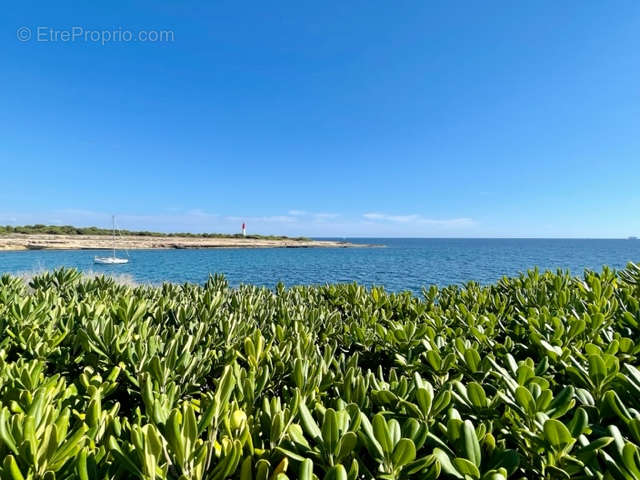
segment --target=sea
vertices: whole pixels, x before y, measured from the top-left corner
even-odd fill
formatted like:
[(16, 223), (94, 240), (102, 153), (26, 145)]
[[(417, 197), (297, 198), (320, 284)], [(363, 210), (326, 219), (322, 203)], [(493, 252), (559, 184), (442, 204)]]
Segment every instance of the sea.
[(568, 270), (575, 275), (583, 275), (585, 269), (600, 271), (604, 265), (619, 269), (624, 268), (628, 262), (640, 262), (640, 240), (610, 239), (488, 239), (348, 238), (339, 240), (378, 246), (367, 248), (283, 248), (235, 249), (133, 250), (128, 252), (130, 263), (122, 265), (98, 265), (93, 262), (94, 255), (105, 255), (104, 251), (79, 250), (73, 251), (44, 250), (0, 252), (0, 272), (27, 275), (64, 266), (76, 268), (84, 272), (112, 275), (140, 284), (183, 283), (204, 283), (210, 275), (218, 273), (225, 275), (230, 285), (250, 284), (271, 287), (282, 281), (286, 286), (354, 282), (368, 286), (382, 286), (389, 291), (410, 291), (417, 294), (430, 285), (444, 286), (454, 284), (461, 285), (471, 281), (486, 284), (495, 282), (504, 276), (515, 276), (535, 267), (544, 270)]

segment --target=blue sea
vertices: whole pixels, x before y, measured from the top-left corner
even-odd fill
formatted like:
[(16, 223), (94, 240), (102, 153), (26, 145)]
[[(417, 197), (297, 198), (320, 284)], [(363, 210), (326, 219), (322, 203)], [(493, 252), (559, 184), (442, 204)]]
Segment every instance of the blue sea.
[(385, 245), (377, 248), (316, 248), (157, 250), (133, 250), (129, 252), (130, 264), (107, 266), (93, 264), (94, 255), (104, 255), (104, 251), (36, 251), (0, 252), (0, 272), (31, 272), (63, 266), (74, 267), (84, 271), (125, 274), (138, 283), (187, 282), (204, 283), (210, 274), (223, 273), (231, 285), (254, 284), (272, 287), (281, 282), (289, 286), (303, 284), (320, 284), (340, 282), (356, 282), (367, 285), (380, 285), (391, 291), (409, 290), (418, 293), (423, 286), (458, 284), (474, 281), (485, 284), (495, 282), (503, 276), (512, 276), (537, 266), (544, 270), (569, 269), (573, 274), (581, 275), (585, 269), (600, 270), (604, 264), (620, 269), (630, 261), (640, 262), (640, 240), (550, 239), (416, 239), (360, 238), (346, 240), (359, 243)]

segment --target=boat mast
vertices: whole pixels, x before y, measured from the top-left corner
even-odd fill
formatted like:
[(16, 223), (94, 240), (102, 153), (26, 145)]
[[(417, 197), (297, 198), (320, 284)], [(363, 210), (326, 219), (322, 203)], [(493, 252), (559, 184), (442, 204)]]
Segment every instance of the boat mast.
[(112, 227), (113, 245), (113, 258), (115, 259), (116, 256), (115, 251), (115, 215), (112, 215), (112, 223), (113, 229)]

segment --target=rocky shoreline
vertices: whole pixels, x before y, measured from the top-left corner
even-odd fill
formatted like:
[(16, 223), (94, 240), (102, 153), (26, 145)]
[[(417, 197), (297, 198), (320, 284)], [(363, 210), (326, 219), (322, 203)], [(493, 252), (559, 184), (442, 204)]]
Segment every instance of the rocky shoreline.
[[(218, 238), (162, 236), (124, 236), (116, 238), (116, 249), (187, 249), (210, 248), (354, 248), (368, 247), (368, 245), (337, 241), (281, 239), (229, 238)], [(110, 236), (96, 235), (66, 235), (26, 234), (11, 234), (0, 236), (0, 251), (39, 250), (107, 250), (112, 248), (113, 244)]]

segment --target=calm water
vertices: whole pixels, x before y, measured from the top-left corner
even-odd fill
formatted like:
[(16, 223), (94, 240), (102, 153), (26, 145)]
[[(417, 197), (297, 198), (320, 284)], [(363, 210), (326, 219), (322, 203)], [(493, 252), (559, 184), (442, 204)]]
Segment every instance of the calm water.
[(130, 264), (111, 266), (93, 265), (93, 256), (105, 252), (83, 251), (42, 251), (0, 252), (0, 272), (21, 272), (69, 266), (85, 271), (126, 273), (141, 283), (182, 282), (204, 283), (210, 273), (219, 272), (225, 274), (231, 284), (248, 283), (273, 287), (280, 280), (287, 285), (344, 282), (357, 282), (368, 285), (382, 285), (390, 290), (412, 290), (418, 293), (422, 286), (456, 284), (473, 280), (483, 283), (493, 282), (505, 275), (515, 275), (537, 265), (543, 269), (568, 269), (575, 274), (581, 274), (585, 268), (600, 270), (603, 264), (622, 269), (628, 261), (640, 262), (640, 240), (553, 240), (531, 239), (357, 239), (353, 242), (384, 244), (386, 248), (338, 249), (250, 249), (156, 250), (130, 251)]

